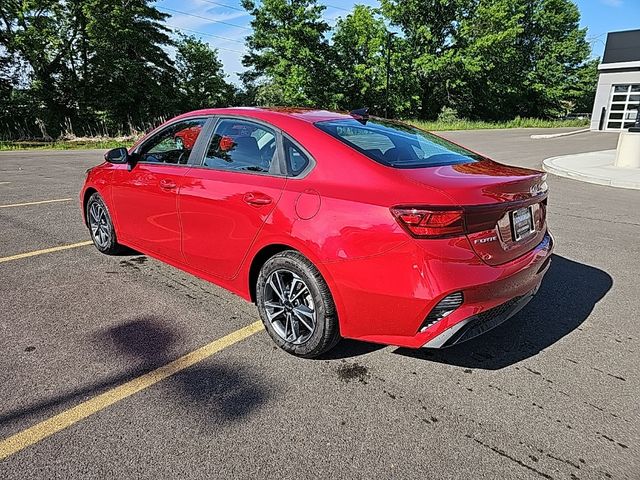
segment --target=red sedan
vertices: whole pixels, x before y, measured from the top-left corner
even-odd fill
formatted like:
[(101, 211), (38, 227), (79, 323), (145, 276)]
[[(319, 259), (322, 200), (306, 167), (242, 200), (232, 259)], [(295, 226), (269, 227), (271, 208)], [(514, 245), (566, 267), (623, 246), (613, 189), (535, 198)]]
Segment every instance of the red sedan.
[[(315, 357), (330, 349), (343, 337), (408, 347), (445, 347), (467, 340), (508, 319), (534, 296), (549, 266), (553, 243), (546, 224), (547, 187), (544, 173), (502, 165), (435, 135), (404, 124), (370, 117), (363, 110), (350, 114), (298, 109), (231, 108), (194, 111), (172, 119), (143, 138), (130, 149), (113, 149), (105, 155), (106, 162), (90, 170), (80, 196), (84, 217), (96, 247), (105, 254), (115, 253), (124, 245), (219, 285), (257, 304), (258, 311), (270, 336), (283, 350), (304, 357)], [(191, 146), (175, 140), (177, 132), (198, 132)]]

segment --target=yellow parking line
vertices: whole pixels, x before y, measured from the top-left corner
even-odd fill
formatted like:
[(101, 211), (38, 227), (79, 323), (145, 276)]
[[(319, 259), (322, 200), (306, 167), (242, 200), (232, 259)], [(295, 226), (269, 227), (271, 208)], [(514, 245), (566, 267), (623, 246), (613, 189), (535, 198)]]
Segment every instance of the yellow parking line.
[(114, 404), (175, 374), (256, 333), (262, 329), (262, 324), (259, 320), (249, 325), (233, 332), (177, 359), (159, 368), (94, 397), (82, 403), (14, 435), (0, 442), (0, 461), (11, 455), (48, 437)]
[(10, 256), (4, 257), (0, 257), (0, 263), (21, 259), (44, 254), (56, 252), (79, 247), (89, 245), (93, 243), (92, 241), (84, 241), (78, 243), (63, 245), (55, 247), (27, 252)]
[(59, 202), (65, 202), (70, 201), (73, 199), (71, 198), (65, 198), (61, 199), (57, 199), (38, 201), (22, 203), (2, 205), (0, 205), (0, 208), (4, 208), (17, 207), (35, 205), (52, 203)]

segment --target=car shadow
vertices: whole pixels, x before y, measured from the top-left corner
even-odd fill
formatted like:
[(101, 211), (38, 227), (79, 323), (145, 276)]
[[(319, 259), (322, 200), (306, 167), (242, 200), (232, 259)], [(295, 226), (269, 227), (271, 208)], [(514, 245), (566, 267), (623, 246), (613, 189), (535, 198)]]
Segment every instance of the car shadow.
[[(249, 370), (240, 365), (230, 366), (204, 361), (177, 373), (167, 380), (167, 388), (171, 393), (171, 399), (189, 407), (198, 406), (207, 411), (206, 417), (213, 420), (217, 423), (221, 420), (231, 420), (245, 416), (268, 400), (270, 393)], [(145, 367), (156, 368), (173, 360), (176, 355), (168, 355), (168, 350), (177, 338), (174, 330), (167, 323), (155, 317), (142, 317), (112, 328), (106, 333), (115, 348), (121, 353), (131, 357), (132, 362), (141, 362)]]
[(555, 343), (576, 329), (588, 318), (594, 307), (607, 293), (611, 288), (613, 283), (612, 277), (604, 271), (557, 255), (553, 255), (550, 267), (536, 296), (522, 311), (498, 327), (480, 336), (466, 342), (444, 349), (426, 349), (414, 350), (403, 348), (395, 349), (394, 353), (414, 358), (469, 368), (495, 370), (507, 367), (537, 354)]
[(143, 369), (153, 368), (169, 361), (169, 352), (172, 347), (179, 339), (177, 332), (168, 324), (155, 316), (141, 316), (134, 319), (112, 327), (95, 335), (95, 342), (105, 348), (113, 349), (115, 353), (130, 357), (130, 362), (135, 362)]
[(348, 339), (342, 339), (334, 348), (315, 358), (315, 360), (336, 360), (357, 357), (385, 348), (386, 345), (372, 343)]
[[(97, 347), (111, 352), (127, 368), (124, 372), (78, 386), (65, 392), (13, 410), (5, 410), (0, 413), (0, 424), (11, 428), (11, 423), (17, 426), (25, 420), (34, 416), (39, 417), (54, 414), (78, 404), (94, 396), (125, 383), (175, 360), (181, 355), (174, 346), (180, 344), (180, 336), (171, 326), (171, 322), (155, 316), (141, 316), (94, 334), (92, 341)], [(246, 416), (266, 403), (272, 395), (272, 387), (267, 387), (246, 368), (236, 362), (229, 366), (209, 360), (205, 360), (163, 380), (161, 392), (170, 408), (177, 403), (188, 408), (199, 407), (195, 412), (199, 418), (203, 415), (217, 425)]]
[(109, 255), (113, 256), (133, 256), (144, 255), (130, 247), (122, 245), (119, 251), (118, 251)]

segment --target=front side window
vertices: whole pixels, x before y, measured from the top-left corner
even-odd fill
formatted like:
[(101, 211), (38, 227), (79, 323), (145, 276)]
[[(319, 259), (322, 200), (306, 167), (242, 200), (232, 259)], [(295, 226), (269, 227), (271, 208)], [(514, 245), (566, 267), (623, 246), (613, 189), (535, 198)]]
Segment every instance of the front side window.
[(207, 119), (194, 119), (177, 122), (164, 129), (156, 134), (144, 143), (139, 153), (141, 161), (156, 163), (181, 164), (187, 164), (189, 157), (199, 135)]
[(215, 169), (267, 173), (273, 173), (277, 166), (276, 145), (276, 136), (274, 131), (269, 128), (249, 121), (232, 119), (222, 119), (217, 123), (204, 160), (204, 165)]
[(420, 168), (424, 167), (470, 163), (480, 160), (480, 156), (474, 153), (437, 136), (410, 126), (380, 119), (369, 120), (364, 124), (354, 118), (317, 122), (316, 126), (356, 150), (381, 164), (397, 168)]

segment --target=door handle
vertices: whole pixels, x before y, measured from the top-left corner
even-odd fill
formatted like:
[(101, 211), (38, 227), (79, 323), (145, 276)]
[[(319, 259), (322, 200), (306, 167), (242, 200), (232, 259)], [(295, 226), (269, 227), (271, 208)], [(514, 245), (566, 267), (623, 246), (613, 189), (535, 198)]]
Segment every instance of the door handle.
[(272, 199), (268, 196), (259, 192), (250, 192), (245, 194), (243, 198), (246, 203), (252, 206), (258, 207), (270, 204), (272, 203)]
[(175, 182), (171, 180), (166, 179), (162, 179), (159, 183), (160, 188), (164, 190), (174, 190), (177, 186)]

